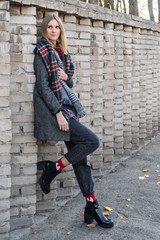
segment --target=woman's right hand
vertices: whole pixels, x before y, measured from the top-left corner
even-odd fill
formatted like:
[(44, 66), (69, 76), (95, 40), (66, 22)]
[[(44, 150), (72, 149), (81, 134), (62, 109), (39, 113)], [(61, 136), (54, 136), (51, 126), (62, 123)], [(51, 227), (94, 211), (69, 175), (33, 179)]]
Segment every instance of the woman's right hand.
[(56, 114), (57, 122), (58, 122), (59, 128), (61, 131), (67, 131), (68, 133), (69, 129), (69, 126), (67, 121), (63, 115), (61, 111), (60, 112)]

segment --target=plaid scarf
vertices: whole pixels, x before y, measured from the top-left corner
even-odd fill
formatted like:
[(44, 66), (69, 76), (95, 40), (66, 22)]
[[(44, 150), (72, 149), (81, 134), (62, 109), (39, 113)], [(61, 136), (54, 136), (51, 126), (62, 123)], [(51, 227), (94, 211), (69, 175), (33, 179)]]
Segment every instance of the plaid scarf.
[[(82, 105), (79, 100), (76, 96), (74, 92), (73, 92), (71, 88), (69, 88), (65, 81), (64, 82), (61, 78), (60, 81), (60, 82), (62, 86), (67, 94), (69, 99), (71, 102), (71, 103), (74, 107), (77, 113), (77, 115), (80, 119), (81, 118), (86, 115), (85, 111)], [(57, 60), (58, 67), (61, 67), (59, 68), (64, 69), (63, 66), (63, 64), (58, 53), (56, 52), (55, 51), (55, 56)]]
[(74, 73), (74, 66), (71, 59), (70, 55), (68, 54), (64, 56), (64, 54), (60, 47), (56, 47), (55, 49), (61, 60), (64, 66), (64, 59), (66, 63), (66, 74), (71, 76), (72, 77)]
[[(49, 75), (49, 85), (51, 89), (55, 95), (59, 102), (61, 106), (61, 110), (65, 118), (67, 119), (72, 115), (72, 111), (69, 110), (63, 107), (62, 92), (61, 88), (61, 84), (59, 78), (57, 70), (58, 67), (57, 62), (55, 55), (55, 50), (53, 46), (45, 39), (41, 39), (37, 44), (34, 50), (34, 53), (37, 54), (41, 55), (42, 58)], [(69, 54), (66, 54), (66, 74), (72, 76), (74, 73), (74, 66), (72, 62)]]

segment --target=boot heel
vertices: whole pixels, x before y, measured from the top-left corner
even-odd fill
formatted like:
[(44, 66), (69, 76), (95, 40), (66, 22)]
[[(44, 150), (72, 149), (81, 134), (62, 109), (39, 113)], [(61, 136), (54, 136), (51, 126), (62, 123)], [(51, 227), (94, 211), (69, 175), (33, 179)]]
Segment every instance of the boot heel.
[(91, 224), (93, 221), (93, 217), (86, 213), (84, 215), (84, 223)]
[(42, 162), (38, 162), (37, 165), (37, 169), (40, 170), (45, 170), (45, 161), (40, 161)]

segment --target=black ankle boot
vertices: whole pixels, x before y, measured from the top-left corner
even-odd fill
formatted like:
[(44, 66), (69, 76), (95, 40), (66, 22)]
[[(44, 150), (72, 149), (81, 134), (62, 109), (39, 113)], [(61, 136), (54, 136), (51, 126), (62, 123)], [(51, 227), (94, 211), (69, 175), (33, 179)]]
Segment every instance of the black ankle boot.
[(56, 169), (56, 165), (55, 162), (47, 161), (41, 161), (43, 162), (38, 162), (37, 165), (37, 169), (39, 170), (43, 170), (43, 172), (39, 180), (39, 183), (42, 190), (45, 194), (48, 194), (50, 191), (50, 185), (52, 181), (52, 180), (61, 172)]
[(85, 206), (84, 221), (85, 223), (90, 224), (92, 223), (93, 219), (95, 219), (99, 226), (105, 228), (110, 228), (114, 226), (114, 224), (111, 220), (106, 218), (103, 214), (99, 206), (97, 201), (93, 202), (87, 201), (86, 208)]

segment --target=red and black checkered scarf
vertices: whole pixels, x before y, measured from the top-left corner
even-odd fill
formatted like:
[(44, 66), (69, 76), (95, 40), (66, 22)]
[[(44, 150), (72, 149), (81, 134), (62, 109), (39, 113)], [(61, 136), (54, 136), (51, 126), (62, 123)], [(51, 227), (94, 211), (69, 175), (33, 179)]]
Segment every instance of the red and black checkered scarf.
[[(53, 46), (45, 39), (41, 39), (36, 45), (35, 50), (34, 48), (34, 53), (37, 54), (41, 55), (42, 58), (45, 66), (48, 72), (49, 76), (49, 85), (51, 89), (55, 95), (59, 102), (62, 107), (61, 108), (62, 112), (63, 112), (65, 117), (68, 118), (73, 113), (67, 109), (63, 107), (63, 103), (62, 94), (61, 85), (58, 74), (57, 69), (58, 68), (57, 61), (55, 55), (55, 50)], [(72, 62), (69, 54), (67, 54), (65, 55), (66, 63), (66, 74), (72, 76), (73, 76), (74, 72), (74, 66)], [(59, 56), (61, 56), (64, 54), (62, 50), (60, 48), (56, 48), (57, 53), (58, 51)]]

